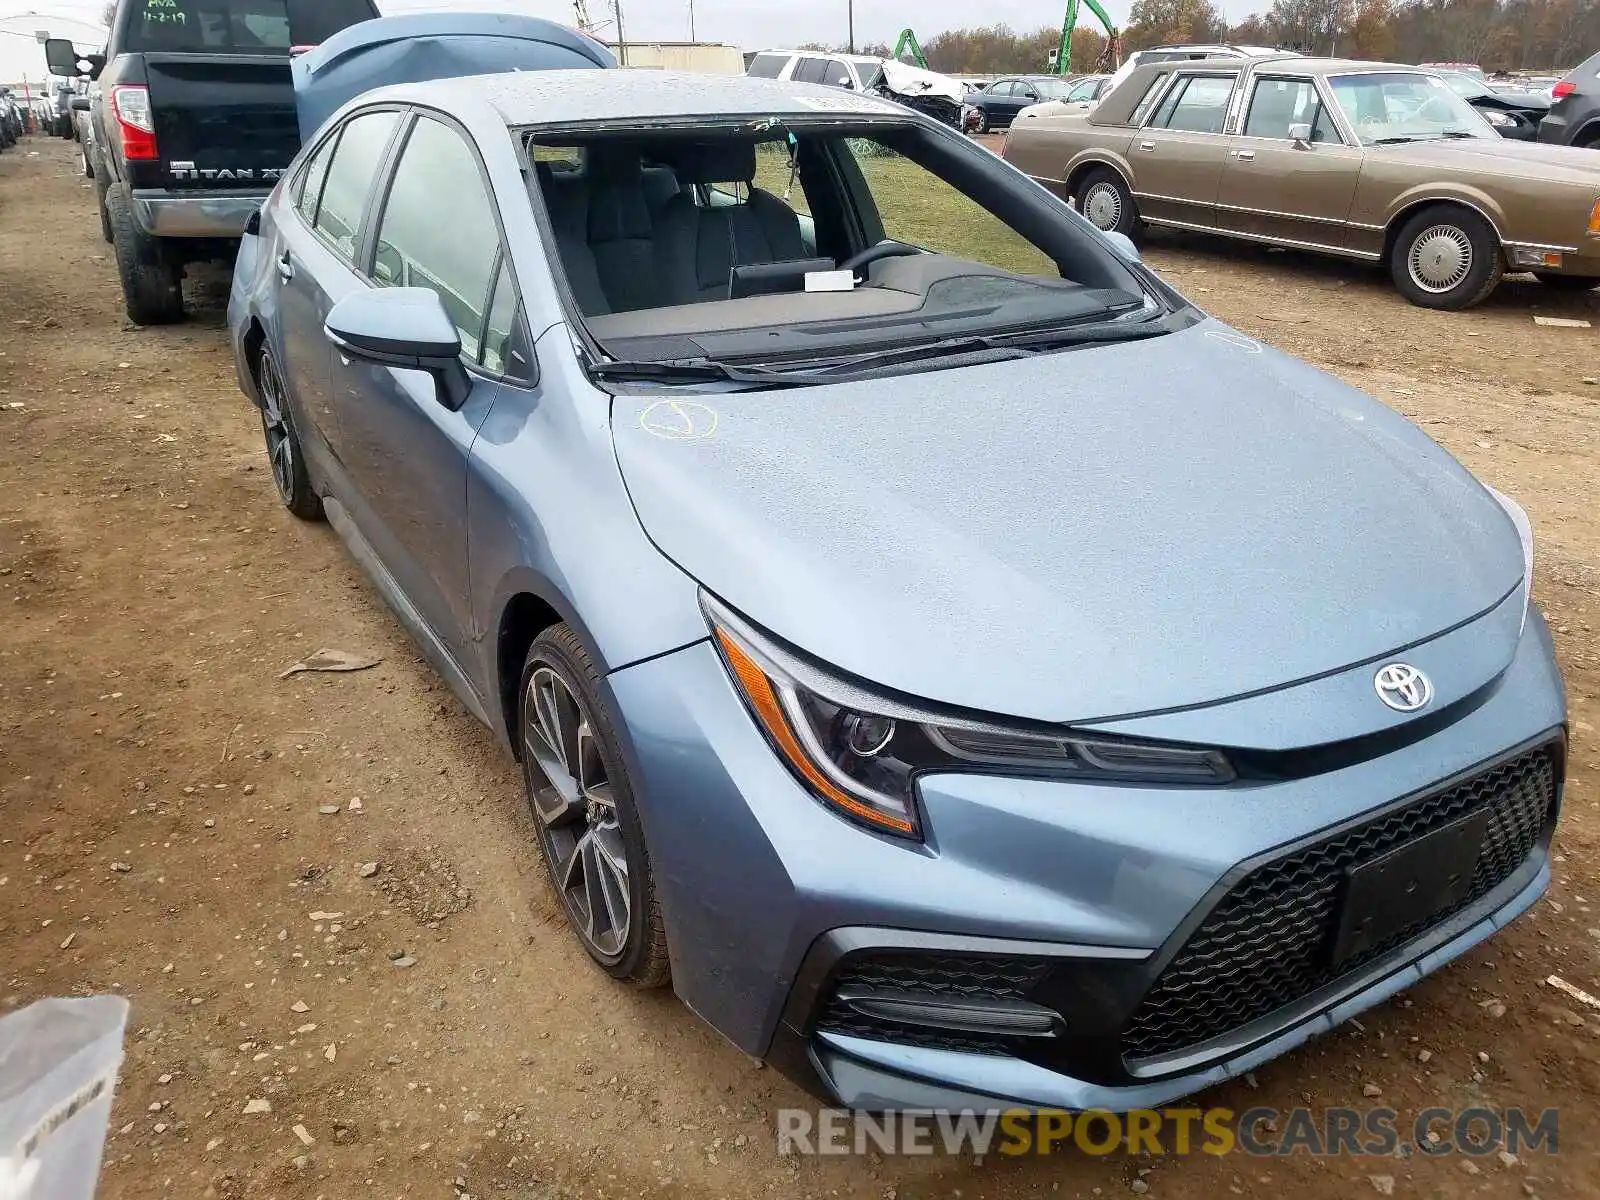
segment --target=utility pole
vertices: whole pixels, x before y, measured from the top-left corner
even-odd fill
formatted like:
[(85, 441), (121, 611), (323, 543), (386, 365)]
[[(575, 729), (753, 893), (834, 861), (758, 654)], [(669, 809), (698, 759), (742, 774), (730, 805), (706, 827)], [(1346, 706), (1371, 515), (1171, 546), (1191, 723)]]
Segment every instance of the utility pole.
[(617, 36), (618, 57), (620, 66), (627, 66), (627, 50), (624, 30), (622, 0), (613, 0), (613, 10), (615, 15)]
[(853, 0), (847, 0), (848, 44), (848, 52), (854, 55), (855, 51), (853, 16)]
[(695, 33), (695, 23), (694, 0), (688, 0), (689, 34), (689, 40), (692, 44), (696, 40)]

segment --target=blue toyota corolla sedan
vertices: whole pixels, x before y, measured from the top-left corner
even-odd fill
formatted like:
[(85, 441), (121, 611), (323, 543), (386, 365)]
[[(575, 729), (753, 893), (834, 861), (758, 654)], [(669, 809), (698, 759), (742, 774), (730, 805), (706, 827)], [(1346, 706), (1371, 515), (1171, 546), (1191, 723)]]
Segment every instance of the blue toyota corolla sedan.
[(229, 313), (241, 387), (259, 408), (276, 488), (292, 514), (327, 519), (447, 680), (522, 764), (542, 854), (576, 936), (602, 970), (637, 986), (666, 985), (740, 1049), (778, 1064), (837, 1102), (866, 1108), (1129, 1107), (1159, 1104), (1249, 1069), (1417, 981), (1529, 908), (1545, 888), (1564, 772), (1566, 703), (1545, 622), (1530, 602), (1533, 541), (1526, 515), (1384, 405), (1207, 317), (1113, 241), (987, 151), (897, 104), (823, 87), (754, 79), (577, 69), (430, 81), (363, 92), (321, 125), (266, 204), (242, 250)]

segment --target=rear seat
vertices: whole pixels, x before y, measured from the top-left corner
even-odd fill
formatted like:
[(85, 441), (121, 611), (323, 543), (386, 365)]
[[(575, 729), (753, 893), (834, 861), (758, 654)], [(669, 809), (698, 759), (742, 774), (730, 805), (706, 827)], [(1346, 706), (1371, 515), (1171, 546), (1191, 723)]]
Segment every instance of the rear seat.
[[(553, 170), (549, 163), (537, 162), (536, 171), (570, 285), (583, 314), (594, 315), (728, 298), (731, 267), (805, 257), (806, 253), (795, 213), (775, 196), (750, 186), (756, 167), (754, 146), (697, 144), (674, 149), (673, 167), (644, 167), (637, 145), (598, 143), (587, 148), (583, 173)], [(748, 200), (721, 208), (701, 207), (683, 183), (742, 183), (749, 188)]]

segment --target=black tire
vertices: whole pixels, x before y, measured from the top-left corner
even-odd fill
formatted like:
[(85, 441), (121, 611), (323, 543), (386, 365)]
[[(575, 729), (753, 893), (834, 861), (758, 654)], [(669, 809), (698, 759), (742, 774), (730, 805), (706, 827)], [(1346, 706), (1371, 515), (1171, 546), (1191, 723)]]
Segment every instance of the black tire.
[(974, 135), (981, 135), (990, 132), (990, 122), (987, 113), (982, 109), (977, 109), (975, 116), (975, 122)]
[[(601, 693), (599, 670), (569, 625), (559, 624), (539, 633), (528, 650), (520, 679), (517, 734), (528, 795), (548, 876), (577, 938), (596, 963), (614, 978), (645, 989), (663, 986), (671, 979), (665, 928), (655, 890), (647, 846), (632, 794), (614, 724)], [(626, 929), (618, 931), (615, 905), (624, 896), (615, 869), (594, 864), (613, 863), (620, 847), (626, 879)], [(606, 911), (604, 932), (584, 911), (596, 898), (589, 892), (591, 866)], [(542, 730), (553, 724), (571, 731), (549, 738)], [(564, 763), (571, 758), (580, 763), (577, 776), (566, 770)], [(566, 745), (558, 758), (551, 740)], [(602, 787), (608, 800), (599, 802)]]
[(1080, 214), (1105, 232), (1117, 232), (1132, 237), (1141, 229), (1141, 223), (1137, 203), (1121, 174), (1110, 167), (1098, 167), (1087, 172), (1078, 183), (1073, 198)]
[(281, 501), (292, 514), (305, 521), (321, 521), (325, 516), (321, 498), (311, 481), (282, 376), (269, 347), (262, 346), (256, 364), (256, 383), (262, 398), (261, 419), (271, 473)]
[(1600, 277), (1594, 276), (1568, 275), (1542, 271), (1533, 271), (1535, 278), (1542, 284), (1558, 291), (1580, 293), (1600, 287)]
[(103, 240), (108, 243), (113, 243), (113, 232), (107, 206), (107, 193), (108, 189), (103, 169), (95, 174), (97, 206)]
[(171, 260), (160, 240), (146, 236), (134, 223), (128, 190), (121, 184), (107, 190), (107, 210), (118, 271), (124, 295), (127, 315), (136, 325), (145, 326), (174, 324), (182, 321), (184, 314), (181, 285), (182, 268)]
[(1414, 305), (1457, 312), (1479, 304), (1493, 291), (1504, 273), (1503, 257), (1497, 235), (1487, 221), (1472, 210), (1452, 204), (1436, 204), (1416, 212), (1400, 227), (1388, 257), (1391, 275), (1399, 292)]

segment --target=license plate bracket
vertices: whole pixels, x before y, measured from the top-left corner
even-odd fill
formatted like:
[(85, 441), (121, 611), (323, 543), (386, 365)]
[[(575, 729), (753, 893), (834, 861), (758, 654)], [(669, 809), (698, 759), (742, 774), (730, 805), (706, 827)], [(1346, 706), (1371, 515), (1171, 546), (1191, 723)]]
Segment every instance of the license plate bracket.
[(1335, 966), (1379, 944), (1408, 927), (1456, 905), (1469, 894), (1490, 813), (1481, 808), (1373, 858), (1347, 868), (1339, 926), (1331, 957)]

